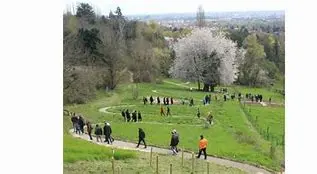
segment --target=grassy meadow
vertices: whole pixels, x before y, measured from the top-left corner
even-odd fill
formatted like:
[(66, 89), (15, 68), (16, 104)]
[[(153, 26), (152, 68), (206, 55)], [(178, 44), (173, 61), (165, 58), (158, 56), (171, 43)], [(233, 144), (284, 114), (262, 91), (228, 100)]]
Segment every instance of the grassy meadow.
[[(198, 152), (198, 145), (199, 135), (203, 134), (208, 139), (209, 143), (207, 153), (211, 155), (262, 166), (274, 170), (279, 170), (280, 161), (284, 159), (284, 152), (282, 146), (277, 146), (272, 156), (271, 142), (262, 137), (258, 130), (248, 119), (237, 100), (231, 100), (224, 102), (222, 98), (222, 94), (214, 93), (208, 93), (212, 95), (212, 100), (210, 105), (202, 105), (202, 99), (207, 93), (194, 91), (190, 92), (189, 87), (197, 87), (195, 83), (186, 83), (176, 80), (165, 79), (163, 83), (159, 84), (142, 83), (138, 84), (122, 84), (115, 91), (107, 93), (99, 91), (96, 99), (86, 104), (65, 106), (64, 108), (70, 111), (82, 114), (87, 119), (95, 123), (102, 123), (107, 120), (111, 123), (114, 137), (126, 141), (137, 142), (138, 130), (139, 127), (143, 128), (146, 134), (146, 140), (148, 144), (161, 147), (169, 147), (170, 133), (172, 129), (176, 129), (180, 135), (180, 142), (179, 146), (184, 148), (189, 151)], [(73, 163), (64, 165), (64, 169), (70, 174), (75, 166), (91, 168), (95, 165), (101, 165), (100, 160), (107, 160), (109, 151), (104, 147), (99, 147), (106, 150), (102, 150), (88, 142), (78, 142), (64, 131), (64, 162), (71, 162)], [(250, 114), (258, 118), (257, 123), (259, 127), (265, 129), (269, 126), (272, 134), (278, 136), (283, 135), (285, 114), (284, 107), (264, 107), (260, 105), (252, 105)], [(177, 104), (170, 106), (172, 116), (168, 117), (164, 117), (160, 116), (160, 106), (156, 104), (150, 105), (151, 104), (144, 105), (142, 101), (143, 96), (152, 96), (173, 97), (175, 101), (184, 98), (193, 98), (195, 105), (191, 107), (187, 104), (183, 105)], [(252, 93), (259, 93), (263, 95), (265, 101), (268, 96), (272, 97), (272, 101), (283, 103), (285, 98), (278, 93), (268, 89), (260, 88), (249, 88), (236, 86), (234, 87), (228, 87), (229, 92), (238, 91)], [(134, 110), (141, 111), (143, 119), (140, 123), (125, 123), (121, 115), (121, 109), (129, 109), (130, 112)], [(122, 165), (129, 163), (128, 161), (135, 160), (139, 161), (141, 166), (142, 154), (135, 155), (135, 153), (122, 151), (120, 156), (117, 157)], [(216, 123), (207, 129), (203, 127), (205, 123), (204, 119), (210, 110), (214, 116), (214, 121)], [(92, 156), (86, 154), (84, 150), (78, 149), (75, 147), (88, 145), (92, 150)], [(70, 117), (64, 118), (64, 130), (70, 129)], [(137, 85), (138, 99), (134, 100), (132, 96), (132, 91)], [(109, 113), (99, 112), (99, 109), (113, 106), (117, 107), (106, 109)], [(200, 120), (196, 115), (198, 107), (200, 110), (201, 116)], [(95, 172), (109, 169), (96, 167)], [(167, 156), (163, 161), (172, 160), (174, 157)], [(144, 172), (153, 170), (145, 167)], [(219, 101), (213, 100), (216, 94)], [(99, 162), (91, 162), (91, 160), (99, 160)], [(82, 164), (82, 160), (89, 161)], [(132, 167), (127, 164), (126, 168)], [(101, 151), (103, 155), (98, 155)]]

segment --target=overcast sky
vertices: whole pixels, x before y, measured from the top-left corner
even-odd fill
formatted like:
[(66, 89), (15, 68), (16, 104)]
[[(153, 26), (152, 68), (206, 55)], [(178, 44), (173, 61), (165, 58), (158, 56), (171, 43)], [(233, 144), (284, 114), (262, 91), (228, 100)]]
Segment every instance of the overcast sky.
[(68, 5), (75, 4), (79, 2), (87, 2), (98, 8), (101, 14), (108, 14), (110, 10), (114, 11), (118, 5), (121, 9), (124, 15), (139, 14), (154, 14), (173, 13), (192, 12), (196, 12), (199, 5), (202, 5), (206, 12), (227, 11), (248, 11), (271, 10), (285, 10), (286, 0), (63, 0), (64, 10), (66, 9)]

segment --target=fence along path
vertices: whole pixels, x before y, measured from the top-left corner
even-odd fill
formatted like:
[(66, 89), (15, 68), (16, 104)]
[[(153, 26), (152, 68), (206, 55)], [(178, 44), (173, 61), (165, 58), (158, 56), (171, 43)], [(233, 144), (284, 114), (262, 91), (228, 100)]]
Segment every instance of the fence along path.
[[(91, 141), (88, 135), (87, 134), (83, 134), (79, 135), (73, 132), (73, 128), (68, 132), (75, 137), (83, 139), (92, 142), (96, 144), (105, 146), (110, 147), (121, 148), (119, 149), (133, 150), (145, 152), (150, 152), (150, 151), (152, 147), (153, 153), (166, 154), (172, 154), (171, 150), (169, 149), (162, 148), (151, 146), (148, 145), (146, 149), (144, 149), (142, 145), (138, 148), (136, 148), (136, 143), (127, 142), (123, 141), (115, 140), (112, 145), (108, 145), (107, 143), (101, 142), (103, 143), (97, 142), (96, 142), (95, 138)], [(229, 160), (225, 159), (208, 156), (207, 161), (220, 165), (226, 166), (229, 167), (237, 168), (247, 172), (247, 173), (254, 174), (268, 174), (272, 173), (264, 169), (247, 164), (242, 163)], [(192, 158), (192, 154), (188, 152), (184, 152), (184, 159), (190, 159)], [(177, 156), (181, 157), (181, 153), (177, 153), (179, 154)], [(211, 171), (212, 173), (212, 169), (210, 169)], [(208, 153), (208, 148), (207, 151)]]

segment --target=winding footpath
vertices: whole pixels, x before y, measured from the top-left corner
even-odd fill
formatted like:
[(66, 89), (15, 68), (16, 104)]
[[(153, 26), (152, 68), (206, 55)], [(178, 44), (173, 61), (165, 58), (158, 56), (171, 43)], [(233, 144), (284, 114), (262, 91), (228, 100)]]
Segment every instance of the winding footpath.
[[(141, 144), (139, 148), (136, 148), (137, 143), (132, 143), (123, 141), (115, 140), (112, 145), (107, 145), (109, 144), (102, 142), (104, 143), (96, 142), (94, 137), (94, 140), (90, 140), (88, 135), (87, 134), (83, 134), (79, 135), (73, 132), (72, 128), (69, 132), (72, 136), (86, 140), (96, 144), (104, 146), (117, 148), (122, 149), (138, 151), (145, 152), (150, 152), (151, 147), (153, 152), (153, 153), (166, 154), (172, 155), (171, 150), (169, 149), (155, 147), (151, 146), (147, 146), (146, 150), (142, 147), (145, 147)], [(233, 161), (228, 160), (214, 157), (208, 156), (207, 161), (208, 161), (215, 164), (222, 165), (227, 167), (231, 167), (240, 169), (248, 173), (253, 174), (270, 174), (271, 172), (265, 170), (251, 165)], [(187, 159), (191, 159), (192, 154), (187, 152), (184, 152), (184, 158)], [(177, 153), (179, 154), (177, 156), (181, 157), (181, 153)], [(203, 160), (202, 157), (201, 160)]]
[[(83, 139), (102, 146), (112, 147), (122, 149), (138, 151), (145, 152), (150, 152), (151, 148), (154, 153), (173, 155), (170, 149), (161, 148), (152, 146), (146, 146), (149, 148), (144, 149), (142, 145), (141, 144), (140, 148), (136, 148), (136, 143), (127, 142), (123, 141), (115, 140), (112, 145), (109, 145), (103, 142), (96, 142), (95, 138), (92, 140), (90, 140), (88, 135), (87, 134), (83, 134), (79, 135), (74, 133), (72, 128), (69, 132), (72, 136)], [(228, 167), (237, 168), (251, 174), (269, 174), (272, 173), (262, 168), (257, 167), (252, 165), (243, 163), (215, 157), (209, 156), (208, 155), (207, 161), (208, 161), (215, 164), (222, 165)], [(103, 108), (100, 108), (99, 111), (100, 112), (111, 114), (118, 114), (107, 110), (110, 109), (120, 107), (132, 107), (136, 105), (120, 105), (118, 106), (111, 106)], [(187, 86), (183, 84), (178, 84), (173, 82), (165, 81), (163, 82), (187, 88), (189, 88), (189, 86)], [(192, 154), (188, 152), (184, 152), (184, 158), (187, 159), (191, 159), (192, 155)], [(141, 122), (139, 123), (156, 124), (163, 124), (165, 125), (169, 123), (151, 122)], [(160, 93), (155, 90), (152, 90), (152, 92), (156, 93)], [(181, 157), (181, 153), (177, 153), (179, 154), (177, 156)], [(262, 105), (266, 105), (265, 103), (261, 103)], [(194, 126), (201, 126), (199, 125), (191, 125)]]

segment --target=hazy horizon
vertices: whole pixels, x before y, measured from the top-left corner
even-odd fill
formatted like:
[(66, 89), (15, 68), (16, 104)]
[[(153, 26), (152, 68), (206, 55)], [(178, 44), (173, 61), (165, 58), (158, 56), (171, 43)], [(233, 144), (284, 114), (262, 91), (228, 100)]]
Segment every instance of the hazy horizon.
[(121, 8), (123, 15), (129, 15), (127, 16), (138, 15), (150, 15), (167, 14), (190, 13), (195, 13), (199, 5), (202, 5), (206, 13), (207, 12), (236, 12), (277, 11), (285, 11), (285, 0), (194, 0), (196, 1), (188, 0), (176, 0), (172, 1), (164, 0), (103, 0), (63, 0), (64, 4), (64, 11), (72, 5), (76, 6), (77, 3), (83, 2), (91, 4), (98, 13), (106, 15), (109, 14), (110, 10), (114, 11), (118, 6)]

